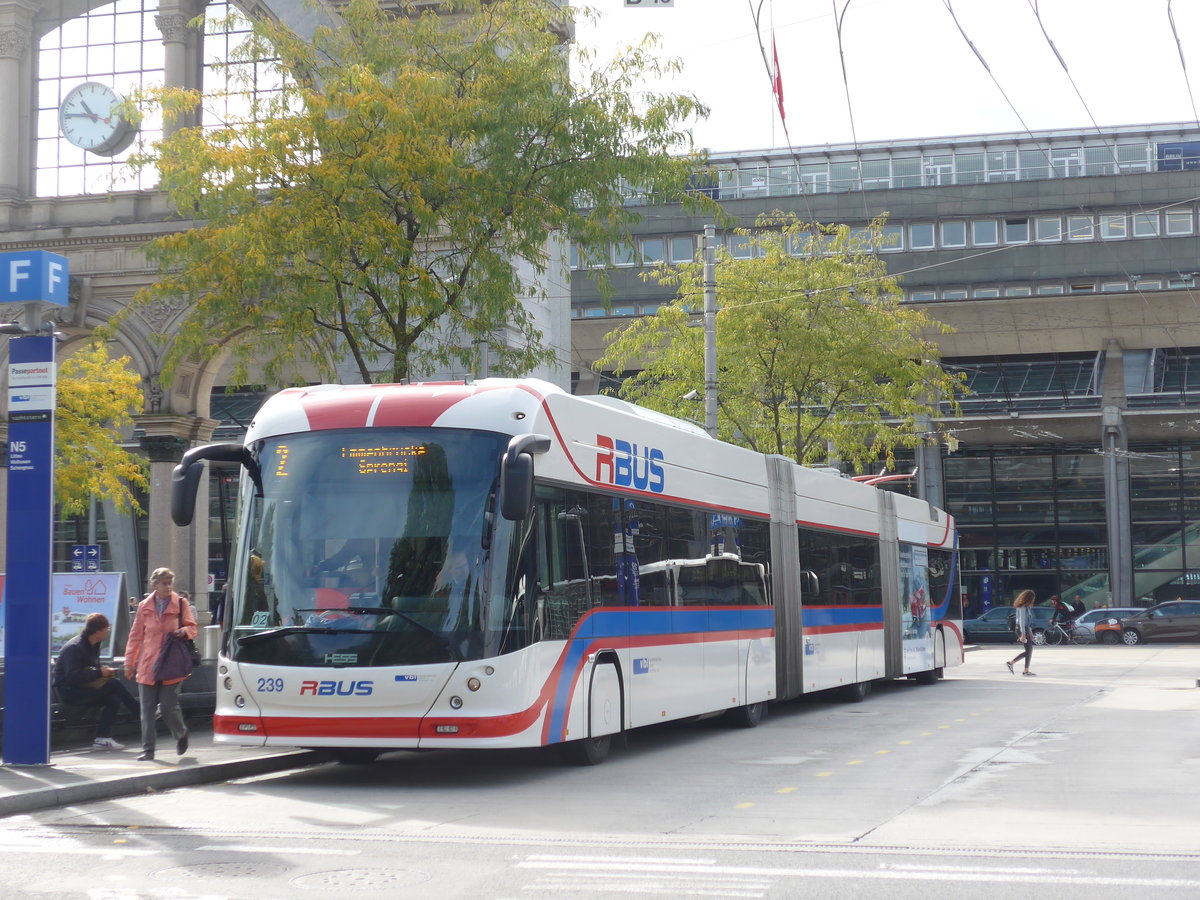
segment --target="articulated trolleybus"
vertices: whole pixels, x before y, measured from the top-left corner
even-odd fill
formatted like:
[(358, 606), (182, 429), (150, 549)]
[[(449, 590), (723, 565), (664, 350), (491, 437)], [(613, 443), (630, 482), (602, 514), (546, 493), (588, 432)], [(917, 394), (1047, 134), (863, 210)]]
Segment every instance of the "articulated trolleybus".
[(218, 667), (215, 739), (229, 743), (331, 748), (344, 760), (370, 759), (383, 749), (559, 746), (567, 757), (588, 764), (604, 759), (613, 735), (651, 723), (720, 714), (745, 727), (757, 724), (768, 702), (831, 689), (860, 701), (875, 680), (907, 677), (930, 683), (964, 659), (954, 523), (946, 513), (919, 500), (713, 440), (690, 424), (606, 397), (578, 397), (536, 380), (489, 379), (467, 384), (324, 386), (283, 390), (263, 404), (241, 444), (214, 444), (189, 450), (174, 473), (173, 516), (179, 525), (190, 523), (205, 459), (243, 466), (239, 521)]

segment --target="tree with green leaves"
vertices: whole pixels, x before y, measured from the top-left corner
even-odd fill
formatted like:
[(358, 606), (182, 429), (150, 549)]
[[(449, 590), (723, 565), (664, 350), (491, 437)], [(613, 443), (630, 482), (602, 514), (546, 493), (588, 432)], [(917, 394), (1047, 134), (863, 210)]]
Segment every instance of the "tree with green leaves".
[(105, 343), (96, 341), (70, 355), (59, 365), (55, 430), (55, 501), (64, 515), (82, 515), (93, 497), (110, 499), (118, 509), (141, 510), (134, 496), (134, 489), (149, 490), (142, 458), (122, 448), (121, 432), (133, 425), (133, 415), (143, 410), (143, 394), (138, 374), (129, 367), (130, 358), (110, 359)]
[[(235, 381), (245, 381), (252, 362), (268, 381), (285, 381), (302, 362), (330, 378), (339, 359), (350, 359), (362, 380), (398, 381), (453, 367), (470, 368), (484, 342), (495, 373), (518, 374), (568, 351), (546, 345), (526, 304), (549, 299), (521, 273), (544, 273), (557, 259), (551, 249), (563, 235), (578, 243), (586, 259), (628, 236), (640, 208), (625, 205), (631, 188), (653, 203), (684, 202), (700, 208), (708, 202), (686, 191), (696, 167), (685, 122), (708, 111), (689, 95), (634, 95), (640, 82), (675, 66), (659, 58), (655, 41), (645, 40), (602, 68), (581, 51), (571, 78), (564, 38), (580, 10), (539, 0), (449, 0), (441, 4), (352, 0), (339, 10), (340, 23), (304, 39), (279, 22), (257, 20), (229, 73), (275, 71), (280, 90), (248, 99), (244, 112), (218, 126), (181, 126), (133, 161), (139, 168), (155, 167), (173, 208), (196, 226), (154, 240), (147, 249), (161, 276), (135, 303), (186, 296), (191, 306), (163, 367), (167, 378), (184, 358), (204, 358), (228, 335), (253, 334), (235, 350)], [(195, 122), (205, 98), (193, 91), (166, 89), (155, 94), (168, 123)]]
[[(922, 310), (902, 303), (897, 278), (888, 276), (880, 255), (882, 219), (863, 229), (807, 223), (778, 211), (758, 220), (754, 229), (739, 230), (753, 250), (750, 258), (733, 258), (727, 249), (718, 247), (716, 268), (719, 437), (767, 453), (784, 455), (808, 465), (834, 456), (860, 470), (901, 446), (913, 446), (931, 437), (927, 417), (939, 418), (938, 401), (953, 403), (962, 390), (960, 378), (942, 370), (933, 336), (950, 331)], [(703, 310), (703, 263), (696, 262), (676, 267), (660, 266), (646, 276), (678, 290), (677, 300), (609, 335), (610, 346), (597, 365), (619, 373), (630, 373), (620, 392), (624, 398), (682, 418), (695, 417), (700, 405), (688, 399), (704, 384)]]

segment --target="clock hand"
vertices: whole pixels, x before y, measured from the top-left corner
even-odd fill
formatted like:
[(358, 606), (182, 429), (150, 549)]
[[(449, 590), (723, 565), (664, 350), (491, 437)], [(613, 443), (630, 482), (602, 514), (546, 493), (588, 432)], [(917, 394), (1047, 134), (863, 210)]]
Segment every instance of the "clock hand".
[(91, 111), (86, 102), (82, 101), (80, 104), (85, 111), (85, 112), (93, 118), (99, 118), (96, 114)]
[(63, 113), (64, 118), (69, 117), (77, 117), (88, 118), (93, 121), (98, 121), (99, 117), (91, 113)]

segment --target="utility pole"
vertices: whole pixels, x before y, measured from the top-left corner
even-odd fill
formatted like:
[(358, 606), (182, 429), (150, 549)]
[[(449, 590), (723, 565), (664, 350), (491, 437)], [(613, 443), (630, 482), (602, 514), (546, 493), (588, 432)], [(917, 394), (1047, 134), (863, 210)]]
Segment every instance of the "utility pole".
[(705, 402), (705, 428), (710, 437), (716, 438), (718, 433), (717, 418), (718, 403), (717, 398), (716, 305), (715, 240), (715, 225), (706, 225), (704, 229), (702, 254), (703, 258), (704, 300), (704, 380)]

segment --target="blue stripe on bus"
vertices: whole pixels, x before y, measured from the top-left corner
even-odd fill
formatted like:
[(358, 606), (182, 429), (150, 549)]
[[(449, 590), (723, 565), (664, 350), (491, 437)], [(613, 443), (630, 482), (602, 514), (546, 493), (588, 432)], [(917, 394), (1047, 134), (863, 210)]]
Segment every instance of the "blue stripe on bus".
[(836, 606), (820, 607), (803, 608), (803, 628), (823, 628), (872, 624), (883, 625), (883, 606)]
[(716, 633), (729, 632), (732, 639), (739, 630), (773, 629), (775, 620), (773, 607), (757, 606), (737, 608), (632, 608), (596, 609), (582, 621), (569, 641), (558, 675), (550, 711), (549, 743), (559, 742), (564, 728), (570, 693), (587, 647), (595, 639), (623, 637), (645, 637), (710, 632)]

